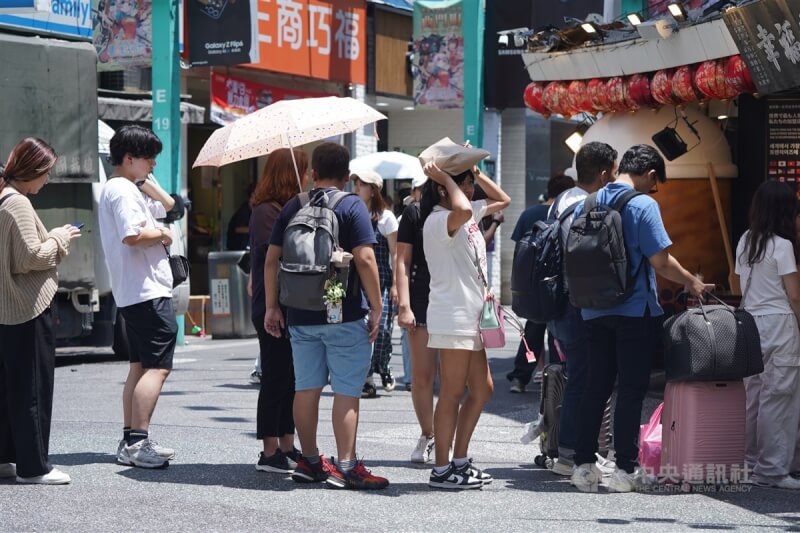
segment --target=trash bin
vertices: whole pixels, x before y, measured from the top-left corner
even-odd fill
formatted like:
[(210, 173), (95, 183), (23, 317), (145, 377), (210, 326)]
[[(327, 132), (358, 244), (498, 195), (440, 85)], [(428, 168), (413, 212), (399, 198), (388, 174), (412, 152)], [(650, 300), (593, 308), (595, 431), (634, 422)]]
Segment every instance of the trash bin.
[(247, 292), (247, 287), (250, 268), (250, 251), (226, 251), (224, 252), (209, 252), (208, 257), (209, 287), (210, 297), (210, 330), (214, 338), (239, 338), (254, 337), (258, 334), (252, 324), (251, 315), (251, 299)]

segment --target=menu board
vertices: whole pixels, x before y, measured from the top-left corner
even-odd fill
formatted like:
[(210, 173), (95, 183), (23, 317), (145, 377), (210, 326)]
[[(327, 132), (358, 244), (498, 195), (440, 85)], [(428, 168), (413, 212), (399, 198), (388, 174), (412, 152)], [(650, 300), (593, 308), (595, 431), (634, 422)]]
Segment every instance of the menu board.
[(800, 181), (800, 98), (782, 97), (770, 97), (767, 102), (767, 165), (766, 174), (768, 179), (776, 180), (786, 183), (800, 195), (798, 188)]

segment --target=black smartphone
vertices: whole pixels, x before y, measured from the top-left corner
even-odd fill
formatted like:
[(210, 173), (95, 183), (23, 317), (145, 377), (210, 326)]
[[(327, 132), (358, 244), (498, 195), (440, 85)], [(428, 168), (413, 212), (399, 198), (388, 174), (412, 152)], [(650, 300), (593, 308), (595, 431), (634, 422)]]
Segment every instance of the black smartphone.
[(74, 223), (71, 225), (78, 229), (82, 229), (83, 228), (85, 224), (83, 223)]

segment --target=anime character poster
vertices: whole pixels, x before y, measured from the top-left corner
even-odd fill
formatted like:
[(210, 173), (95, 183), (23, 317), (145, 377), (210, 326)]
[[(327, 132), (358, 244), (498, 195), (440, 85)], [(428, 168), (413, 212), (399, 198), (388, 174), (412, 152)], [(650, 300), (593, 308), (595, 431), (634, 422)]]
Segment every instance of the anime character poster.
[(152, 57), (151, 51), (152, 35), (151, 0), (95, 0), (93, 40), (98, 54), (98, 70), (119, 70), (126, 67), (150, 66)]
[(462, 25), (463, 9), (462, 0), (434, 1), (419, 1), (415, 2), (414, 19), (414, 58), (413, 67), (414, 89), (414, 101), (416, 106), (440, 109), (455, 108), (462, 108), (464, 96), (464, 42)]

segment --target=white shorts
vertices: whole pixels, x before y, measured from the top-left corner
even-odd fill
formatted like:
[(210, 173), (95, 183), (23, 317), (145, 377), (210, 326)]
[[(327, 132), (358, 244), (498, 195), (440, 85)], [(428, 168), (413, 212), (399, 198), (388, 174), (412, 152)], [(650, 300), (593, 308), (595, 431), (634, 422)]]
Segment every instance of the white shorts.
[(428, 347), (438, 349), (448, 349), (459, 350), (478, 351), (483, 350), (484, 346), (480, 335), (469, 336), (461, 335), (453, 335), (429, 333)]

